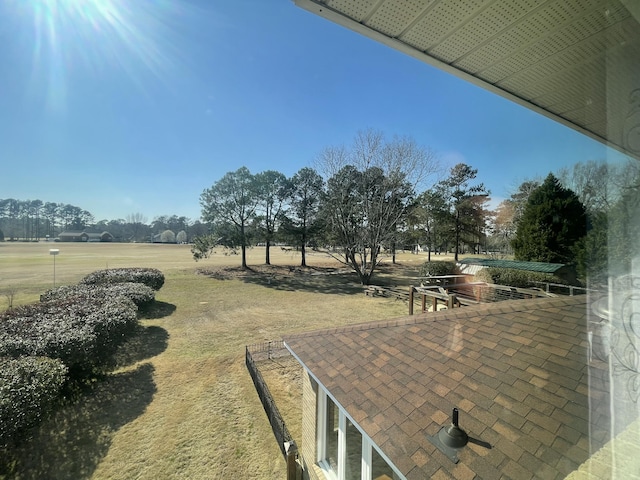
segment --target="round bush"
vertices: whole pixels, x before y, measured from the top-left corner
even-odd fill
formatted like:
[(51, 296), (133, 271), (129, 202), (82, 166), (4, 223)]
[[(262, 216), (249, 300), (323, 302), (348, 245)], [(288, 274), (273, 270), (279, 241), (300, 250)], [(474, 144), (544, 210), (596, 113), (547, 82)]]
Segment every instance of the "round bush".
[(0, 315), (0, 356), (43, 356), (60, 359), (69, 368), (70, 374), (75, 380), (89, 375), (108, 364), (117, 347), (137, 326), (137, 309), (131, 300), (119, 297), (107, 302), (100, 298), (73, 298), (22, 306)]
[(150, 287), (141, 283), (125, 282), (124, 283), (104, 284), (93, 285), (89, 284), (82, 284), (58, 287), (47, 291), (39, 297), (41, 302), (45, 302), (70, 298), (74, 298), (78, 299), (84, 298), (88, 299), (99, 298), (105, 301), (109, 301), (119, 297), (124, 297), (130, 299), (139, 307), (145, 307), (152, 303), (155, 299), (155, 291)]
[(118, 268), (114, 269), (100, 270), (92, 273), (84, 277), (80, 282), (82, 284), (97, 285), (123, 283), (127, 282), (140, 283), (144, 284), (157, 291), (163, 286), (165, 279), (163, 274), (160, 270), (151, 268)]
[(67, 369), (60, 360), (40, 357), (24, 357), (16, 358), (0, 357), (0, 446), (4, 446), (16, 440), (18, 435), (26, 429), (37, 424), (48, 414), (60, 395), (60, 391), (66, 380)]

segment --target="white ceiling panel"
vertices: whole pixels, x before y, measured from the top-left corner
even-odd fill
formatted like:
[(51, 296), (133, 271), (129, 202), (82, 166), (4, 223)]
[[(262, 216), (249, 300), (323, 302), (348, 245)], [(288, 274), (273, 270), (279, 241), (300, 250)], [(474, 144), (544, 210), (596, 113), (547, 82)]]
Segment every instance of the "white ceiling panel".
[(638, 115), (629, 114), (629, 103), (635, 92), (640, 92), (640, 0), (293, 0), (301, 7), (399, 50), (530, 108), (640, 159), (638, 141), (629, 141), (640, 127), (634, 123)]
[[(411, 29), (403, 33), (402, 37), (402, 41), (413, 45), (420, 50), (427, 50), (437, 45), (449, 35), (453, 33), (469, 19), (471, 19), (486, 3), (482, 0), (469, 0), (462, 2), (448, 2), (436, 1), (431, 4), (426, 15), (421, 18)], [(390, 5), (398, 10), (397, 2), (389, 2)]]
[(397, 37), (414, 22), (418, 19), (423, 12), (428, 8), (429, 4), (433, 3), (433, 0), (406, 0), (403, 2), (404, 8), (400, 9), (395, 8), (387, 2), (383, 2), (378, 9), (373, 12), (367, 23), (371, 27), (392, 37)]
[(328, 6), (353, 20), (360, 22), (370, 16), (370, 12), (380, 3), (380, 0), (330, 0), (324, 3)]

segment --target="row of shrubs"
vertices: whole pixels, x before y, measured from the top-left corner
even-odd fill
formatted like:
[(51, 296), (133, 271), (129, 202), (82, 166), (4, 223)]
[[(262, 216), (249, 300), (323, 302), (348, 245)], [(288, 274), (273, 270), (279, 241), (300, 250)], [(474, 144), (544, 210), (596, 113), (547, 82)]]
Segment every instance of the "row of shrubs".
[(44, 293), (38, 303), (19, 307), (0, 314), (0, 447), (6, 446), (16, 439), (19, 433), (39, 422), (61, 397), (65, 387), (80, 384), (105, 372), (109, 369), (118, 346), (135, 331), (138, 324), (138, 309), (147, 307), (155, 300), (155, 293), (164, 283), (164, 275), (158, 269), (125, 268), (98, 271), (86, 276), (77, 285), (57, 287)]
[[(489, 267), (483, 269), (476, 274), (474, 280), (484, 282), (491, 284), (511, 286), (519, 288), (540, 287), (538, 282), (549, 283), (565, 283), (562, 279), (551, 274), (513, 269)], [(461, 273), (456, 263), (448, 261), (428, 261), (423, 264), (420, 269), (420, 276), (425, 277), (432, 276), (455, 275)]]
[(476, 275), (476, 281), (482, 281), (493, 284), (510, 286), (520, 288), (541, 287), (540, 283), (547, 283), (566, 284), (564, 280), (551, 274), (539, 272), (527, 271), (514, 269), (489, 267), (481, 270)]

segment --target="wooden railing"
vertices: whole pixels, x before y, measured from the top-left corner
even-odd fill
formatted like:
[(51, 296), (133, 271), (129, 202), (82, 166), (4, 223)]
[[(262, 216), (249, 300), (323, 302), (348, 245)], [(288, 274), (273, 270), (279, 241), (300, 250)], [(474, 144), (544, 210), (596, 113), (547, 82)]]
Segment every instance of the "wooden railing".
[(506, 300), (554, 296), (556, 295), (537, 289), (521, 288), (477, 282), (461, 283), (447, 284), (443, 286), (437, 285), (429, 285), (417, 287), (411, 286), (409, 290), (409, 314), (413, 315), (416, 294), (421, 297), (421, 312), (427, 312), (427, 303), (436, 312), (440, 303), (450, 309), (463, 306), (467, 306), (482, 303), (488, 303)]
[(544, 282), (533, 282), (540, 285), (541, 285), (544, 290), (549, 293), (553, 290), (559, 293), (562, 292), (569, 292), (569, 296), (580, 295), (585, 294), (591, 291), (598, 291), (595, 289), (590, 289), (582, 287), (554, 283)]

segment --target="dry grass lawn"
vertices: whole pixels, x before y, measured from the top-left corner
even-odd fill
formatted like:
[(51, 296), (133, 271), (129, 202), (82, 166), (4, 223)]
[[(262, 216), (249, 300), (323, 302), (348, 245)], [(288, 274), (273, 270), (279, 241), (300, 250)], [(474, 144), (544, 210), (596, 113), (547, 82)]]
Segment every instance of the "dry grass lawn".
[[(311, 253), (307, 261), (317, 269), (289, 269), (299, 264), (299, 254), (272, 249), (272, 263), (281, 268), (257, 268), (264, 263), (264, 248), (249, 250), (248, 264), (256, 266), (256, 272), (246, 277), (231, 268), (240, 265), (240, 256), (224, 256), (221, 251), (209, 259), (195, 264), (187, 245), (30, 243), (25, 244), (0, 243), (0, 312), (8, 306), (7, 292), (13, 292), (15, 304), (32, 302), (53, 283), (53, 259), (48, 252), (49, 248), (61, 249), (56, 261), (56, 284), (70, 284), (96, 269), (138, 266), (160, 268), (167, 278), (164, 286), (157, 294), (158, 305), (143, 323), (142, 334), (125, 346), (120, 357), (122, 367), (94, 386), (79, 401), (65, 408), (37, 429), (19, 453), (13, 478), (28, 479), (50, 478), (133, 479), (284, 479), (285, 465), (244, 363), (245, 345), (279, 339), (283, 334), (406, 315), (407, 303), (391, 299), (366, 297), (352, 274), (326, 275), (322, 267), (337, 266), (330, 257)], [(294, 436), (299, 435), (296, 369), (271, 366), (266, 376)], [(426, 256), (399, 255), (399, 266), (388, 266), (379, 281), (385, 283), (409, 284)], [(207, 269), (209, 276), (196, 273), (199, 268)]]

